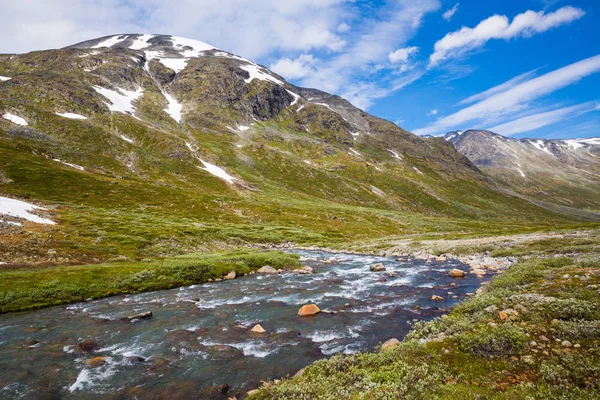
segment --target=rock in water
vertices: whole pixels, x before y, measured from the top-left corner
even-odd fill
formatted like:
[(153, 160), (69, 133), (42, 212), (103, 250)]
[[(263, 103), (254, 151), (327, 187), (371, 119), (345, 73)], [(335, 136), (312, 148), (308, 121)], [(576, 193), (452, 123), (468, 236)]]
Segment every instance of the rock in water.
[(237, 272), (232, 270), (222, 279), (227, 280), (231, 280), (235, 279), (237, 275), (236, 273)]
[(258, 273), (267, 274), (277, 274), (277, 270), (274, 268), (270, 266), (263, 266), (257, 271)]
[(445, 299), (442, 296), (432, 295), (431, 300), (436, 301), (442, 301)]
[(146, 311), (148, 312), (145, 312), (129, 316), (123, 319), (129, 320), (140, 319), (150, 319), (152, 316), (152, 312), (150, 311)]
[(465, 277), (466, 273), (464, 271), (457, 269), (453, 269), (449, 272), (449, 276), (454, 278), (459, 277)]
[(386, 270), (385, 266), (381, 263), (376, 263), (371, 265), (370, 266), (370, 271), (373, 272), (379, 272), (384, 271)]
[(314, 304), (310, 304), (302, 306), (298, 312), (298, 316), (302, 317), (306, 316), (310, 316), (318, 314), (320, 310), (318, 306)]
[(251, 330), (251, 332), (262, 334), (267, 332), (266, 331), (260, 324), (256, 324)]
[(86, 352), (90, 352), (95, 350), (99, 348), (99, 345), (94, 341), (91, 339), (87, 338), (78, 344), (79, 349)]
[(108, 357), (103, 356), (100, 356), (85, 360), (83, 363), (87, 366), (88, 366), (92, 368), (96, 368), (101, 366), (105, 364), (108, 358)]
[(395, 347), (396, 346), (400, 344), (400, 342), (398, 339), (394, 338), (388, 340), (384, 343), (383, 344), (381, 348), (382, 350)]

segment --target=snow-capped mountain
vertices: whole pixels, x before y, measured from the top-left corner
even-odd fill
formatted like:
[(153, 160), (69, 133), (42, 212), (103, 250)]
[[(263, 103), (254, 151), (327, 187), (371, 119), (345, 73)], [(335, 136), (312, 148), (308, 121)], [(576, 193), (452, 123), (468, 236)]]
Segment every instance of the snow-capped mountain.
[[(297, 87), (257, 63), (202, 42), (166, 35), (120, 34), (87, 41), (62, 49), (30, 52), (26, 54), (0, 54), (0, 195), (43, 207), (56, 225), (52, 229), (70, 231), (67, 247), (100, 253), (125, 246), (127, 252), (165, 254), (174, 246), (178, 249), (214, 248), (228, 240), (259, 241), (296, 234), (293, 240), (313, 239), (334, 232), (343, 239), (366, 233), (391, 234), (414, 224), (395, 223), (415, 214), (456, 218), (498, 217), (516, 209), (521, 217), (546, 219), (548, 211), (501, 191), (446, 140), (424, 140), (388, 122), (358, 109), (342, 98), (318, 90)], [(122, 240), (121, 220), (138, 221), (148, 217), (154, 226), (133, 240)], [(16, 231), (21, 220), (0, 210), (0, 230)], [(28, 247), (15, 248), (11, 260), (27, 257)], [(102, 245), (81, 245), (82, 241), (102, 240)], [(44, 248), (46, 236), (35, 242), (36, 248)], [(172, 232), (197, 232), (180, 237)], [(55, 250), (56, 240), (47, 244)]]
[(535, 197), (541, 200), (558, 203), (564, 205), (595, 209), (600, 206), (600, 138), (556, 140), (536, 139), (521, 139), (509, 138), (486, 130), (468, 130), (462, 133), (460, 131), (450, 132), (444, 136), (460, 152), (486, 173), (492, 176), (500, 183), (520, 193)]

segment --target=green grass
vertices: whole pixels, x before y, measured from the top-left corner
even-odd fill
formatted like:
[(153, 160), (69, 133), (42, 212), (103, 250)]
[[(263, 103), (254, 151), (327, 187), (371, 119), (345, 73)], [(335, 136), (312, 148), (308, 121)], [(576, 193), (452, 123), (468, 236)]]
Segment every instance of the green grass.
[(0, 270), (0, 312), (19, 311), (81, 301), (91, 298), (95, 299), (115, 295), (150, 291), (206, 282), (210, 279), (219, 279), (234, 269), (238, 275), (246, 274), (267, 265), (277, 268), (287, 268), (299, 266), (298, 256), (277, 251), (240, 250), (236, 251), (196, 255), (190, 255), (143, 262), (114, 262), (101, 264), (60, 267), (31, 268)]
[[(484, 292), (460, 304), (446, 317), (415, 324), (403, 342), (395, 348), (348, 356), (337, 355), (328, 360), (321, 360), (308, 367), (301, 376), (264, 384), (250, 399), (449, 399), (600, 399), (600, 296), (600, 261), (598, 253), (588, 253), (582, 260), (571, 257), (535, 258), (523, 261), (492, 280)], [(497, 313), (505, 309), (510, 317), (503, 323)], [(565, 347), (560, 343), (569, 339), (575, 347)]]

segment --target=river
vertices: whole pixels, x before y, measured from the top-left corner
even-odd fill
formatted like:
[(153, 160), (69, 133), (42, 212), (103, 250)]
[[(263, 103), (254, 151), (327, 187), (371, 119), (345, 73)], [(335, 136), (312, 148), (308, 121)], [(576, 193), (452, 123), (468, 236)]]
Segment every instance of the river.
[[(94, 399), (100, 398), (117, 399), (131, 398), (152, 399), (228, 398), (258, 387), (261, 380), (275, 379), (291, 374), (319, 359), (340, 353), (348, 354), (373, 350), (376, 345), (393, 337), (402, 339), (409, 330), (411, 321), (431, 319), (446, 312), (469, 293), (474, 293), (483, 280), (469, 274), (460, 280), (448, 277), (449, 269), (458, 268), (468, 271), (468, 267), (456, 260), (442, 262), (308, 251), (297, 251), (303, 258), (301, 262), (314, 268), (313, 275), (299, 275), (291, 272), (274, 275), (247, 275), (233, 280), (140, 294), (116, 297), (23, 313), (0, 315), (0, 398), (50, 399), (61, 398)], [(298, 308), (307, 303), (316, 303), (321, 309), (336, 312), (310, 317), (297, 317)], [(87, 337), (99, 345), (94, 352), (82, 352), (77, 345)], [(153, 312), (152, 318), (127, 321), (123, 317), (146, 311)], [(251, 328), (259, 322), (267, 334), (256, 334), (235, 326), (242, 325)], [(386, 272), (370, 272), (368, 265), (380, 262), (386, 266)], [(443, 296), (444, 301), (431, 301), (431, 295)], [(231, 387), (226, 395), (220, 395), (225, 384)]]

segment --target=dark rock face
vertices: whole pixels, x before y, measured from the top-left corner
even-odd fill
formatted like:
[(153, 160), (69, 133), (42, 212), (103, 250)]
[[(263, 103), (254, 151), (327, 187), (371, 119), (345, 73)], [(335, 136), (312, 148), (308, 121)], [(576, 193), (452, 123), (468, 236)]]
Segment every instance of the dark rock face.
[(166, 86), (171, 83), (175, 79), (176, 75), (175, 71), (163, 65), (162, 63), (155, 59), (152, 59), (148, 64), (149, 71), (154, 79), (156, 79), (162, 86)]

